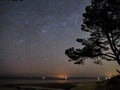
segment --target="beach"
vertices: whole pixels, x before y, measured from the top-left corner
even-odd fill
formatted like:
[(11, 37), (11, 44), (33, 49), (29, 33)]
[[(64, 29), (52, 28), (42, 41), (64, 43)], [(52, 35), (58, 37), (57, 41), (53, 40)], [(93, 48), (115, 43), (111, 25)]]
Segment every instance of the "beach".
[[(82, 79), (78, 80), (79, 79), (75, 80), (74, 79), (72, 80), (20, 80), (22, 79), (18, 80), (2, 80), (5, 81), (6, 81), (6, 83), (4, 82), (3, 83), (1, 82), (0, 86), (0, 90), (107, 90), (105, 89), (110, 90), (120, 90), (115, 88), (120, 88), (119, 86), (120, 82), (119, 78), (115, 77), (111, 78), (113, 79), (104, 80), (106, 79), (98, 81), (93, 79), (84, 79), (86, 80)], [(10, 82), (7, 82), (8, 81)]]
[[(98, 90), (96, 89), (97, 83), (95, 82), (75, 82), (77, 83), (73, 82), (74, 83), (71, 82), (69, 83), (43, 83), (29, 84), (12, 84), (2, 85), (0, 86), (0, 90)], [(99, 89), (102, 90), (104, 89)]]

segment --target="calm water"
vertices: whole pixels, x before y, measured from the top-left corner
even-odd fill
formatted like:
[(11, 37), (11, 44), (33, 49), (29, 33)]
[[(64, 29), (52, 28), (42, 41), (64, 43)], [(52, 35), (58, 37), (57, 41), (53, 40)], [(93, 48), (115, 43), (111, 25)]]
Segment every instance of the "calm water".
[(75, 79), (61, 80), (46, 80), (48, 79), (44, 80), (38, 79), (39, 80), (35, 79), (36, 80), (32, 79), (33, 80), (29, 79), (17, 79), (19, 80), (15, 79), (11, 80), (13, 79), (6, 79), (4, 80), (0, 80), (0, 84), (27, 84), (40, 83), (61, 83), (74, 82), (94, 82), (98, 80), (96, 79)]

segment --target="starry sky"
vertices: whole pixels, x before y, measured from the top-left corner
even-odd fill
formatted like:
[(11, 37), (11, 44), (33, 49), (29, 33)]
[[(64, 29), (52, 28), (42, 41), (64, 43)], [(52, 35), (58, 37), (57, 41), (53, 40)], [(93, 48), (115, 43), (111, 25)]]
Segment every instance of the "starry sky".
[(89, 37), (87, 33), (81, 31), (82, 17), (82, 15), (84, 11), (86, 6), (90, 4), (90, 0), (25, 0), (21, 1), (17, 0), (18, 1), (6, 0), (0, 0), (0, 76), (38, 76), (36, 77), (43, 76), (56, 76), (56, 77), (61, 75), (70, 77), (91, 76), (108, 76), (112, 75), (116, 73), (115, 70), (119, 68), (119, 65), (115, 62), (108, 62), (104, 61), (104, 65), (97, 65), (93, 64), (90, 60), (86, 60), (86, 61), (85, 65), (76, 65), (71, 62), (68, 62), (69, 58), (64, 54), (65, 50), (71, 47), (81, 48), (81, 45), (75, 41), (78, 38), (84, 38)]

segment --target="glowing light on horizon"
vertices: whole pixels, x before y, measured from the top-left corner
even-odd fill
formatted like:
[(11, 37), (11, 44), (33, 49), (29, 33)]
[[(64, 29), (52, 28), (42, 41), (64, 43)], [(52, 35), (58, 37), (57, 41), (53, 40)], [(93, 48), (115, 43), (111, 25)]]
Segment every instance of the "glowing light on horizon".
[(67, 75), (57, 75), (56, 77), (60, 78), (61, 79), (68, 79)]
[(63, 78), (67, 79), (69, 78), (65, 77)]
[(43, 75), (42, 79), (44, 80), (45, 78)]
[(106, 77), (105, 77), (106, 80), (110, 78)]
[(100, 77), (98, 77), (97, 80), (100, 81)]
[(108, 78), (106, 79), (109, 79), (117, 74), (110, 72), (112, 73), (106, 73), (106, 75), (104, 75)]

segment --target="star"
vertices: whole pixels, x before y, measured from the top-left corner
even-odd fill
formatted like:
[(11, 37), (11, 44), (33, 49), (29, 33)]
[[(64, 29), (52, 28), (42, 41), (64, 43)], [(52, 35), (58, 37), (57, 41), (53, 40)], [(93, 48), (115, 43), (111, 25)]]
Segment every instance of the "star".
[(18, 41), (17, 39), (16, 44), (19, 46), (23, 44), (25, 40), (21, 39), (19, 40)]
[(66, 26), (66, 22), (63, 22), (62, 25), (65, 26)]
[(47, 32), (45, 31), (47, 30), (42, 30), (43, 33)]

